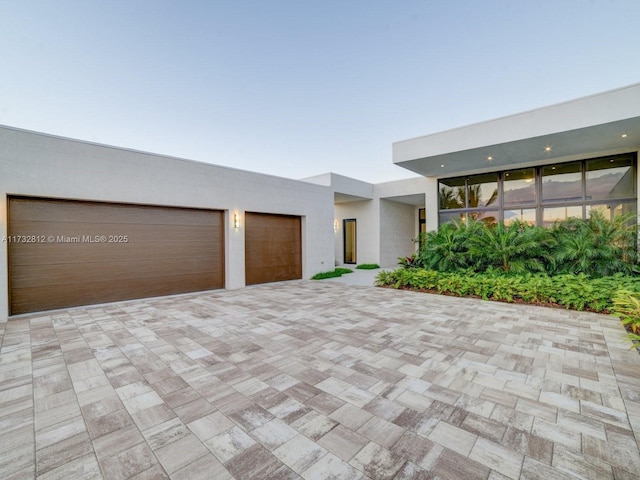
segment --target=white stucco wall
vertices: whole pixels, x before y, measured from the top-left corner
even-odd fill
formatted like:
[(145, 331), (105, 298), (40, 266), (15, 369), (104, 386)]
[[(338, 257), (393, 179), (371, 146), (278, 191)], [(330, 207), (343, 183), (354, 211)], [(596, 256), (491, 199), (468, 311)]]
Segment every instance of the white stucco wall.
[(398, 257), (403, 257), (412, 254), (415, 250), (415, 243), (414, 243), (417, 219), (417, 212), (414, 206), (383, 199), (380, 199), (380, 223), (383, 227), (380, 234), (380, 259), (379, 263), (381, 267), (389, 267), (396, 266), (398, 262)]
[(342, 265), (344, 260), (343, 229), (343, 219), (356, 218), (356, 259), (358, 264), (365, 263), (379, 263), (379, 240), (380, 236), (379, 215), (379, 209), (378, 202), (371, 200), (365, 200), (363, 201), (350, 202), (335, 205), (335, 217), (338, 223), (338, 229), (335, 233), (335, 257), (337, 265)]
[[(225, 269), (226, 289), (244, 287), (244, 215), (246, 211), (303, 216), (303, 278), (307, 278), (318, 272), (330, 269), (334, 264), (333, 238), (333, 192), (325, 186), (148, 153), (89, 143), (6, 127), (0, 127), (0, 239), (7, 236), (7, 195), (17, 195), (214, 209), (225, 210), (227, 223)], [(7, 249), (4, 245), (0, 253), (0, 321), (6, 320), (8, 309), (8, 286)], [(236, 230), (231, 226), (234, 213), (240, 214), (240, 228)]]

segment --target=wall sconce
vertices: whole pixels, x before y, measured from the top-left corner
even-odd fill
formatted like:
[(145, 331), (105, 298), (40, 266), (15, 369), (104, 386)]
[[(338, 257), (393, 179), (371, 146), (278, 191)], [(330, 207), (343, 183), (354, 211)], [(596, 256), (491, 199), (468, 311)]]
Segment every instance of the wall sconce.
[(339, 227), (339, 225), (338, 220), (334, 220), (334, 232), (337, 232)]
[(239, 215), (236, 213), (233, 218), (233, 225), (235, 229), (239, 229), (240, 227), (240, 222)]

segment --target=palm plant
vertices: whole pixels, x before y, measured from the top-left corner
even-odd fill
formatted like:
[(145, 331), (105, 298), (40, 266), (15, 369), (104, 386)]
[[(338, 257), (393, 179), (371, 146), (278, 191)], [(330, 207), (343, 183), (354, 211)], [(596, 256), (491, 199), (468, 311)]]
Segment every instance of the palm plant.
[(632, 220), (636, 217), (632, 214), (619, 216), (610, 221), (599, 212), (593, 210), (589, 219), (583, 220), (572, 219), (560, 223), (553, 228), (553, 236), (558, 241), (554, 254), (559, 273), (585, 274), (596, 277), (608, 276), (617, 273), (630, 273), (635, 269), (636, 241), (636, 224)]
[(468, 238), (469, 254), (476, 263), (476, 268), (481, 271), (490, 268), (496, 268), (506, 272), (520, 273), (545, 271), (545, 262), (551, 262), (552, 259), (548, 252), (555, 242), (549, 232), (541, 228), (531, 226), (524, 222), (516, 221), (508, 225), (502, 223), (486, 226), (477, 230), (478, 235)]
[(469, 266), (469, 262), (467, 242), (468, 237), (477, 228), (474, 221), (469, 225), (462, 222), (452, 221), (444, 224), (436, 231), (429, 232), (423, 237), (422, 246), (419, 253), (419, 258), (420, 264), (426, 268), (446, 272), (452, 272), (462, 270)]

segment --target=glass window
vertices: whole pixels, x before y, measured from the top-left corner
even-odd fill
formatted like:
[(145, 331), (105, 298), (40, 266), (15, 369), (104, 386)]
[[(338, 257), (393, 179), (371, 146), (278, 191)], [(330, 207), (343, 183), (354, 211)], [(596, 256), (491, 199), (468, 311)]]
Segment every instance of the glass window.
[(439, 224), (442, 225), (446, 223), (451, 221), (466, 222), (467, 213), (461, 212), (457, 212), (443, 213), (441, 212), (439, 216)]
[(524, 223), (527, 223), (531, 225), (536, 225), (536, 209), (514, 209), (510, 210), (504, 210), (504, 224), (507, 225), (511, 224), (513, 221), (518, 220)]
[(587, 205), (586, 210), (588, 219), (590, 217), (592, 211), (598, 211), (606, 218), (612, 220), (615, 216), (623, 215), (636, 212), (636, 202), (625, 202), (623, 203), (613, 202), (611, 203), (603, 204)]
[(498, 223), (499, 215), (499, 211), (470, 211), (468, 214), (469, 218), (473, 220), (481, 221), (484, 223), (494, 224)]
[(515, 170), (504, 173), (503, 192), (505, 205), (523, 204), (530, 203), (535, 203), (536, 199), (535, 182), (535, 171), (532, 167), (528, 169)]
[(587, 161), (586, 184), (586, 190), (587, 200), (600, 200), (614, 198), (634, 197), (634, 185), (632, 167), (632, 159), (628, 156), (607, 158)]
[(497, 173), (490, 174), (476, 175), (468, 178), (468, 190), (469, 208), (485, 207), (499, 204), (498, 188)]
[(460, 177), (450, 179), (440, 180), (439, 185), (439, 199), (440, 209), (449, 209), (466, 208), (465, 178)]
[(572, 206), (567, 206), (544, 208), (543, 211), (543, 226), (550, 226), (554, 223), (558, 221), (562, 221), (571, 218), (582, 218), (582, 205), (576, 205)]
[(558, 201), (571, 202), (582, 201), (583, 196), (582, 191), (582, 185), (581, 162), (574, 162), (565, 164), (551, 165), (542, 167), (542, 197), (543, 201)]

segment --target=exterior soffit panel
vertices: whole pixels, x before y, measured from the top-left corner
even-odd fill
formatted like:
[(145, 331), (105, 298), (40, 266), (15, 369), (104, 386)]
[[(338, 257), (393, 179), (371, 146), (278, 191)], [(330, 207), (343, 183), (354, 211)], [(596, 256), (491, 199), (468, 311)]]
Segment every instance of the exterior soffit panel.
[[(557, 161), (566, 161), (587, 156), (597, 156), (598, 154), (621, 153), (640, 149), (640, 116), (634, 118), (573, 130), (497, 144), (480, 146), (476, 148), (396, 162), (396, 164), (421, 175), (438, 177), (514, 168), (527, 165), (550, 163)], [(546, 152), (545, 147), (551, 147), (551, 151)], [(626, 134), (625, 139), (620, 136)], [(489, 162), (488, 157), (492, 158)]]

